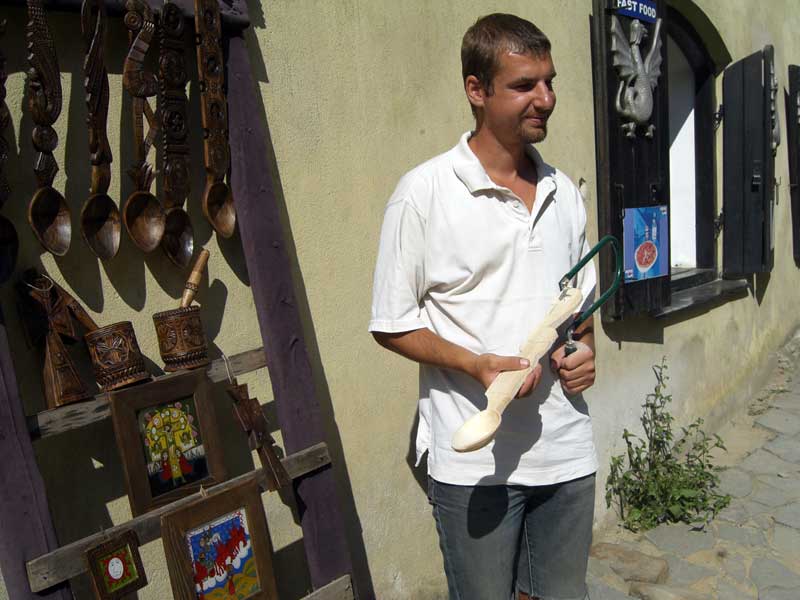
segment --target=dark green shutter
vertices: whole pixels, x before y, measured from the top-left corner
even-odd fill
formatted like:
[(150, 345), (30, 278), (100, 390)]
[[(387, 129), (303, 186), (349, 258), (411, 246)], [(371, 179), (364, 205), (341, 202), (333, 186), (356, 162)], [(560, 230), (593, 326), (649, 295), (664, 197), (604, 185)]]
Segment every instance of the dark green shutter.
[[(611, 16), (615, 13), (613, 0), (594, 0), (592, 24), (592, 50), (595, 105), (595, 122), (598, 189), (598, 238), (610, 234), (623, 242), (623, 212), (625, 208), (666, 205), (670, 203), (669, 165), (667, 30), (667, 6), (663, 0), (656, 1), (658, 15), (663, 21), (661, 28), (662, 46), (661, 74), (656, 87), (653, 112), (650, 122), (656, 127), (653, 138), (646, 138), (640, 129), (635, 138), (627, 138), (622, 129), (623, 120), (614, 109), (619, 80), (612, 63), (611, 50)], [(670, 276), (623, 284), (615, 296), (603, 306), (603, 320), (618, 320), (631, 315), (650, 312), (668, 306), (670, 298)], [(611, 252), (600, 255), (600, 286), (603, 290), (613, 281), (614, 264)], [(642, 49), (649, 49), (655, 28), (654, 24), (642, 22), (648, 30), (648, 35)], [(632, 19), (618, 14), (622, 28), (628, 33)]]
[(771, 73), (774, 68), (774, 57), (772, 45), (735, 63), (725, 70), (723, 81), (724, 120), (723, 125), (723, 189), (724, 211), (723, 248), (723, 274), (731, 277), (753, 273), (770, 272), (773, 262), (772, 235), (772, 218), (774, 202), (774, 159), (772, 146)]
[(790, 188), (792, 216), (793, 248), (794, 263), (800, 268), (800, 66), (789, 65), (789, 95), (786, 101), (787, 139), (789, 162)]

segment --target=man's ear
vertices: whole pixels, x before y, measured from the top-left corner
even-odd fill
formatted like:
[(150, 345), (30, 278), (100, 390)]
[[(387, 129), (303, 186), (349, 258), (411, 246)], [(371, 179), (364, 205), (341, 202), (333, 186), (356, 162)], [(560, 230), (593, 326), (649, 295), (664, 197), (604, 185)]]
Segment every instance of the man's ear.
[(483, 108), (486, 95), (487, 97), (486, 91), (481, 83), (475, 75), (468, 75), (464, 82), (465, 91), (469, 102), (475, 108)]

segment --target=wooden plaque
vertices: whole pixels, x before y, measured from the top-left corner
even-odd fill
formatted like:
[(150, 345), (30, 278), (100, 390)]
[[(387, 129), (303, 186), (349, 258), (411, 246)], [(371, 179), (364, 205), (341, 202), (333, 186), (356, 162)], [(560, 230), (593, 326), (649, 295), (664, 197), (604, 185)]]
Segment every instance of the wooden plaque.
[(148, 582), (146, 576), (139, 551), (139, 540), (135, 531), (128, 530), (86, 551), (84, 556), (97, 598), (103, 600), (121, 600), (133, 592), (146, 586)]
[(132, 514), (137, 516), (198, 491), (201, 486), (208, 488), (227, 479), (217, 427), (209, 390), (210, 385), (204, 370), (167, 375), (153, 382), (113, 392), (109, 395), (115, 434), (124, 469)]
[(174, 598), (178, 600), (194, 600), (211, 597), (234, 598), (241, 600), (278, 600), (272, 561), (272, 548), (258, 484), (253, 480), (222, 491), (210, 494), (161, 518), (162, 537)]

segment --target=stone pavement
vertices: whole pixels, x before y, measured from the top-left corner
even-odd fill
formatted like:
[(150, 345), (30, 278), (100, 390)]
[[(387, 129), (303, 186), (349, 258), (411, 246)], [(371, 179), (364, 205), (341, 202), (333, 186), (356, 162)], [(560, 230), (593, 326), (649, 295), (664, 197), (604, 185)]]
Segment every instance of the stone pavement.
[(618, 527), (595, 534), (588, 579), (591, 600), (621, 600), (631, 598), (646, 600), (800, 600), (800, 336), (796, 336), (779, 354), (776, 368), (767, 386), (749, 405), (746, 413), (734, 418), (719, 432), (729, 451), (718, 455), (716, 464), (726, 468), (721, 474), (721, 490), (732, 497), (730, 505), (703, 531), (695, 531), (685, 524), (663, 525), (644, 533), (635, 534)]

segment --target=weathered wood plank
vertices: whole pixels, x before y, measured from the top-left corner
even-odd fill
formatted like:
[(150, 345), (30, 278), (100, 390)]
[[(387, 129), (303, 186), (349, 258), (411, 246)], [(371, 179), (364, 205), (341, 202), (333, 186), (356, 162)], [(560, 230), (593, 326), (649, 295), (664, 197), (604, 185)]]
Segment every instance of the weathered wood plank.
[[(28, 428), (31, 438), (35, 440), (79, 428), (105, 419), (111, 416), (107, 393), (102, 393), (97, 395), (91, 400), (44, 411), (35, 415), (28, 417)], [(229, 357), (229, 362), (234, 376), (251, 372), (266, 366), (266, 361), (263, 348), (258, 348)], [(216, 383), (228, 379), (227, 370), (223, 359), (216, 359), (208, 367), (206, 372), (210, 380)], [(165, 375), (161, 377), (170, 377), (170, 375)]]
[(318, 589), (303, 598), (302, 600), (353, 600), (355, 597), (350, 575), (345, 575), (329, 584)]
[[(27, 562), (26, 566), (31, 589), (35, 592), (40, 592), (78, 575), (86, 570), (83, 557), (86, 550), (99, 543), (107, 536), (112, 536), (127, 530), (136, 531), (142, 545), (160, 537), (160, 520), (162, 515), (200, 498), (199, 492), (102, 532), (91, 535)], [(293, 480), (331, 463), (326, 444), (321, 443), (288, 456), (281, 461)], [(215, 486), (214, 490), (223, 490), (248, 480), (255, 478), (262, 490), (267, 490), (268, 478), (262, 469), (257, 469)]]

